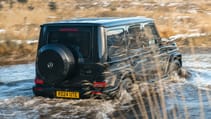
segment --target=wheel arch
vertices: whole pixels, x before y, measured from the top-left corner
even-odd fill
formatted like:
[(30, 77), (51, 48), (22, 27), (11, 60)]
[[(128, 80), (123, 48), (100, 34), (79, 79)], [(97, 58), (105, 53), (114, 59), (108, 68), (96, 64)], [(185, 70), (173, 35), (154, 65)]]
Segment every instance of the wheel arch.
[(134, 72), (130, 70), (126, 70), (126, 71), (122, 73), (122, 74), (121, 80), (123, 80), (127, 78), (129, 78), (133, 81), (131, 82), (135, 82), (136, 79), (135, 74)]
[(175, 53), (171, 55), (169, 61), (170, 63), (176, 60), (178, 60), (180, 64), (180, 67), (182, 67), (182, 54), (180, 53)]

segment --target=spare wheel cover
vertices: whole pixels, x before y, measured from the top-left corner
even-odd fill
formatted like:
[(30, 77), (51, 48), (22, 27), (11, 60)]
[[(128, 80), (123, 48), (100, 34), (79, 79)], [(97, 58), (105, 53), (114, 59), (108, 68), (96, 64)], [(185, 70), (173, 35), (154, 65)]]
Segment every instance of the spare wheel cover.
[(74, 58), (74, 57), (70, 50), (64, 46), (59, 44), (51, 44), (44, 46), (38, 51), (38, 55), (37, 64), (39, 74), (43, 77), (44, 77), (45, 80), (49, 80), (54, 81), (61, 80), (65, 79), (68, 74), (69, 71), (73, 70), (75, 61)]

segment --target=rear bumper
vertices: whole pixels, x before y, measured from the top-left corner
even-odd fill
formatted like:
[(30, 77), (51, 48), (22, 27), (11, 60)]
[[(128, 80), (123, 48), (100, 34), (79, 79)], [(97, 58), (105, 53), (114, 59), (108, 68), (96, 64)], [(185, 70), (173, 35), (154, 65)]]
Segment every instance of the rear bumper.
[[(51, 98), (62, 98), (75, 99), (79, 99), (96, 98), (114, 98), (117, 92), (118, 92), (118, 88), (116, 87), (111, 88), (99, 89), (84, 90), (81, 88), (77, 90), (68, 89), (64, 88), (45, 87), (34, 86), (33, 89), (32, 89), (35, 96), (39, 96)], [(77, 92), (79, 94), (79, 98), (62, 97), (58, 97), (56, 93), (57, 91), (68, 92)]]
[(35, 96), (39, 96), (52, 98), (55, 97), (55, 93), (56, 89), (54, 88), (46, 88), (34, 86), (32, 89)]
[[(70, 92), (78, 92), (79, 94), (79, 98), (73, 98), (76, 99), (90, 98), (90, 94), (89, 96), (87, 92), (86, 94), (88, 95), (85, 95), (85, 91), (81, 90), (77, 90), (65, 89), (56, 88), (50, 87), (51, 88), (47, 87), (48, 88), (44, 87), (34, 86), (33, 89), (32, 89), (35, 96), (39, 96), (51, 98), (70, 98), (68, 97), (58, 97), (56, 93), (57, 91)], [(73, 99), (72, 97), (71, 99)]]

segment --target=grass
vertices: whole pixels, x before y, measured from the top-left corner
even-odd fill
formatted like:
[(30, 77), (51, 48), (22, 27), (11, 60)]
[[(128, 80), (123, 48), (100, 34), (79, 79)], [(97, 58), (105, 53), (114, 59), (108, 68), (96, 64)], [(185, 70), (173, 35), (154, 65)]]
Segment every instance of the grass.
[[(0, 12), (0, 18), (1, 22), (0, 27), (5, 29), (9, 32), (10, 36), (14, 36), (16, 38), (21, 39), (25, 39), (30, 38), (34, 36), (36, 38), (38, 34), (31, 34), (38, 31), (36, 30), (39, 29), (39, 25), (46, 22), (59, 20), (64, 19), (68, 19), (78, 17), (111, 17), (118, 16), (122, 17), (131, 16), (145, 16), (154, 18), (158, 26), (161, 30), (161, 34), (165, 37), (179, 33), (189, 32), (189, 29), (195, 28), (202, 32), (209, 32), (211, 29), (211, 25), (209, 21), (211, 17), (206, 14), (201, 12), (206, 10), (210, 10), (210, 6), (206, 2), (198, 3), (187, 1), (182, 3), (190, 3), (188, 4), (174, 7), (160, 6), (159, 1), (153, 0), (147, 2), (154, 4), (152, 5), (145, 6), (141, 4), (137, 5), (130, 5), (131, 1), (112, 1), (108, 6), (104, 7), (98, 5), (94, 5), (88, 2), (84, 4), (82, 0), (74, 3), (76, 4), (71, 5), (73, 1), (69, 2), (64, 0), (60, 1), (56, 1), (57, 8), (55, 11), (51, 11), (48, 6), (48, 1), (42, 2), (29, 0), (28, 4), (23, 4), (15, 3), (12, 8), (8, 8), (4, 7)], [(187, 12), (188, 8), (191, 8), (189, 4), (193, 4), (198, 8), (199, 12), (195, 14)], [(189, 16), (189, 18), (178, 18), (178, 16)], [(162, 3), (168, 3), (173, 1), (164, 0)], [(33, 10), (28, 9), (29, 6), (33, 6)], [(50, 18), (47, 16), (55, 16), (55, 18)], [(182, 2), (180, 0), (176, 0), (174, 2)], [(195, 19), (197, 16), (197, 20)], [(176, 28), (176, 32), (174, 31)]]
[(30, 62), (35, 60), (36, 52), (37, 48), (37, 44), (25, 44), (27, 43), (20, 44), (20, 45), (10, 41), (6, 41), (8, 42), (2, 43), (0, 45), (0, 65), (17, 64), (21, 63), (25, 63)]

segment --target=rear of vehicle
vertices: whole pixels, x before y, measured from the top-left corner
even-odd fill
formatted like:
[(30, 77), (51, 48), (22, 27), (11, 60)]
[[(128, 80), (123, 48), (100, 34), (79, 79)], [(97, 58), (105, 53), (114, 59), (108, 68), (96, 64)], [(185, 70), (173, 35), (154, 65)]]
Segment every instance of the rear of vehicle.
[[(150, 81), (152, 78), (167, 77), (172, 72), (181, 68), (182, 64), (181, 59), (182, 59), (181, 55), (178, 51), (176, 46), (171, 43), (163, 44), (152, 20), (147, 18), (137, 17), (130, 18), (112, 18), (80, 19), (46, 24), (42, 25), (40, 35), (37, 54), (36, 65), (36, 71), (35, 86), (33, 87), (33, 91), (36, 96), (50, 97), (67, 98), (77, 99), (94, 97), (109, 98), (117, 97), (121, 92), (121, 90), (130, 90), (132, 84), (136, 81), (141, 81), (149, 77)], [(158, 61), (160, 65), (156, 65)], [(160, 72), (159, 77), (157, 72)]]
[(103, 67), (94, 63), (99, 60), (96, 55), (98, 51), (97, 42), (97, 32), (98, 26), (88, 25), (69, 24), (59, 23), (52, 24), (44, 24), (41, 28), (36, 64), (36, 73), (35, 86), (33, 87), (33, 91), (36, 96), (52, 97), (65, 98), (89, 98), (92, 94), (99, 93), (99, 91), (96, 91), (95, 87), (99, 87), (103, 88), (107, 85), (103, 81), (99, 76), (103, 71)]

